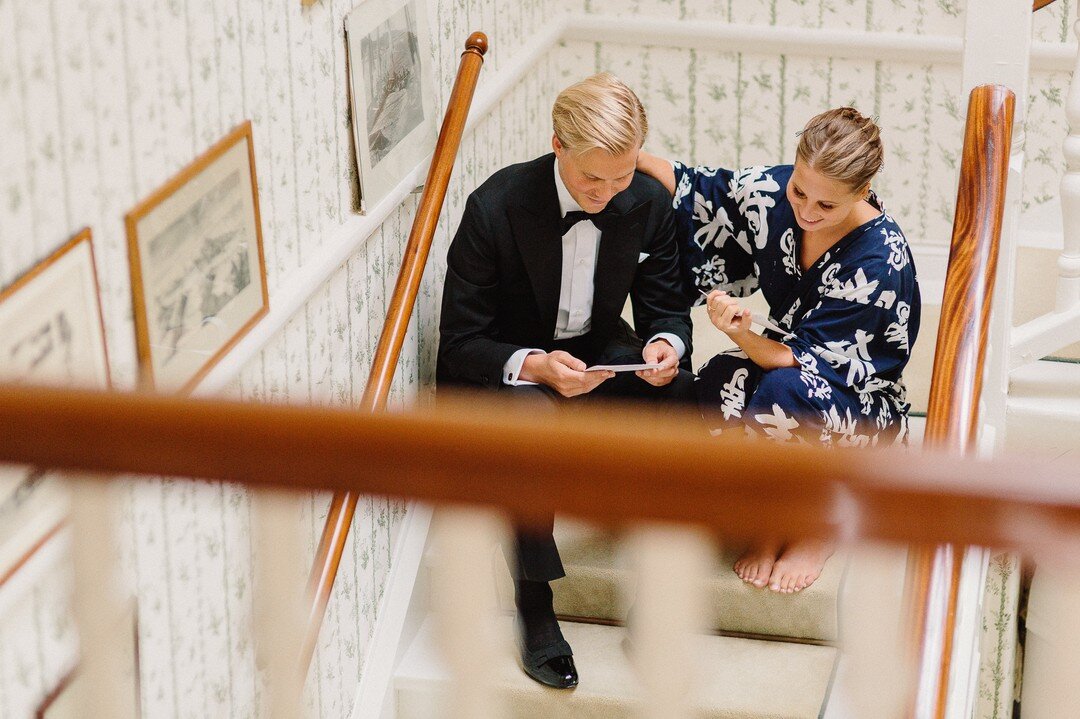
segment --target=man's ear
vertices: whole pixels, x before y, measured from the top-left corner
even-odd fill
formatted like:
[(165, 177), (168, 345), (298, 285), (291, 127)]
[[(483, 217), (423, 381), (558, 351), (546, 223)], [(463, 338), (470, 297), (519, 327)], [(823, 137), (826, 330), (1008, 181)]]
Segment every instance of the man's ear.
[(557, 157), (561, 157), (562, 153), (564, 152), (564, 148), (557, 135), (553, 134), (552, 139), (552, 147)]

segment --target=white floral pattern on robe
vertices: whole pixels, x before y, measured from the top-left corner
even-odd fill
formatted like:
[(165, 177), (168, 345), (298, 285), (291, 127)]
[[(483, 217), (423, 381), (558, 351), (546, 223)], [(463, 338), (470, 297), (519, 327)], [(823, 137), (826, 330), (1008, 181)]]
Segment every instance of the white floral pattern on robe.
[(786, 194), (792, 166), (752, 167), (734, 171), (718, 168), (691, 168), (675, 162), (676, 194), (673, 203), (680, 228), (680, 254), (688, 302), (701, 303), (700, 291), (722, 289), (737, 297), (747, 296), (760, 287), (770, 307), (773, 320), (794, 336), (782, 341), (790, 347), (799, 366), (764, 372), (740, 352), (719, 354), (699, 369), (699, 393), (703, 413), (715, 434), (736, 426), (780, 440), (817, 441), (840, 446), (860, 446), (905, 440), (908, 405), (901, 375), (918, 333), (921, 303), (916, 273), (906, 238), (874, 194), (869, 200), (882, 213), (842, 238), (804, 273), (798, 261), (802, 236)]

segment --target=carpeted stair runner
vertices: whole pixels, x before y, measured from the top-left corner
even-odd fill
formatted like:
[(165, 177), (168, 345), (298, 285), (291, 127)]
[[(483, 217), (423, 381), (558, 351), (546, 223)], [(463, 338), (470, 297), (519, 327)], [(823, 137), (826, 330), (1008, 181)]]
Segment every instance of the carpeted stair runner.
[[(835, 643), (838, 636), (838, 599), (844, 564), (842, 556), (835, 556), (827, 563), (822, 575), (813, 585), (799, 593), (786, 595), (754, 587), (742, 581), (730, 570), (739, 553), (729, 550), (717, 558), (717, 570), (708, 581), (707, 594), (711, 615), (710, 629), (720, 633), (747, 634)], [(559, 518), (555, 533), (567, 576), (553, 583), (556, 613), (565, 618), (623, 622), (634, 591), (634, 576), (617, 555), (617, 536), (585, 525)], [(501, 607), (507, 611), (513, 611), (512, 585), (501, 554), (495, 559), (495, 570), (499, 585)]]

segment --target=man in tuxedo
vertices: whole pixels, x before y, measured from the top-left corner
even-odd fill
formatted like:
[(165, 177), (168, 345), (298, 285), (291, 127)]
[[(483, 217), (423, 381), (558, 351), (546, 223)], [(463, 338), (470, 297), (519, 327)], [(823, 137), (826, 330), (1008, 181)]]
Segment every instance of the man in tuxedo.
[[(690, 312), (680, 285), (671, 197), (657, 181), (634, 170), (647, 130), (646, 114), (635, 94), (614, 76), (603, 72), (564, 89), (553, 106), (553, 154), (499, 170), (469, 196), (458, 231), (449, 249), (441, 317), (437, 377), (440, 386), (452, 384), (486, 388), (533, 411), (565, 411), (597, 397), (646, 399), (662, 410), (693, 402), (693, 376), (687, 369), (691, 347)], [(552, 534), (553, 518), (545, 527), (518, 528), (514, 573), (523, 668), (530, 677), (549, 686), (568, 689), (579, 682), (571, 651), (556, 621), (549, 582), (565, 575)], [(657, 363), (658, 368), (632, 372), (585, 371), (589, 365)], [(633, 308), (634, 330), (619, 316), (629, 296)]]

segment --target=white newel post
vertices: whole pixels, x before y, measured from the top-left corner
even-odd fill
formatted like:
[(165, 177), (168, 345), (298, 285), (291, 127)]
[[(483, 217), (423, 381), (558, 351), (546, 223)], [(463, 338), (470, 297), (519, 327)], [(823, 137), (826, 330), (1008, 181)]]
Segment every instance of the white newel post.
[[(1015, 93), (1013, 134), (993, 304), (980, 405), (979, 447), (983, 454), (1003, 446), (1009, 385), (1010, 351), (1018, 234), (1022, 195), (1026, 113), (1030, 66), (1032, 19), (1032, 4), (1010, 0), (969, 0), (966, 13), (961, 106), (966, 108), (968, 95), (977, 86), (991, 83), (1005, 86)], [(998, 630), (992, 622), (983, 633), (985, 584), (989, 552), (969, 552), (963, 567), (958, 612), (968, 619), (956, 625), (950, 672), (947, 717), (959, 719), (986, 716), (1010, 717), (1013, 692), (1013, 658), (1016, 636), (1012, 626)], [(987, 700), (977, 694), (980, 678), (994, 670), (985, 660), (987, 642), (995, 637), (1005, 644), (1004, 677), (996, 707), (986, 706)], [(1010, 607), (1016, 607), (1016, 595), (1003, 599)]]
[(988, 349), (985, 364), (981, 414), (982, 426), (980, 441), (982, 447), (1000, 447), (1003, 440), (1009, 379), (1009, 354), (1016, 265), (1016, 251), (1022, 194), (1025, 134), (1024, 129), (1030, 68), (1032, 13), (1031, 4), (1009, 0), (972, 0), (967, 3), (964, 49), (961, 106), (966, 108), (968, 95), (974, 87), (989, 83), (1005, 85), (1016, 94), (1010, 163)]
[[(1066, 163), (1066, 171), (1061, 180), (1060, 197), (1063, 219), (1063, 234), (1064, 246), (1058, 262), (1059, 276), (1056, 304), (1056, 311), (1063, 312), (1075, 309), (1080, 302), (1080, 78), (1080, 54), (1070, 84), (1066, 104), (1066, 114), (1069, 130), (1063, 146)], [(1074, 26), (1074, 32), (1080, 39), (1080, 20)]]

